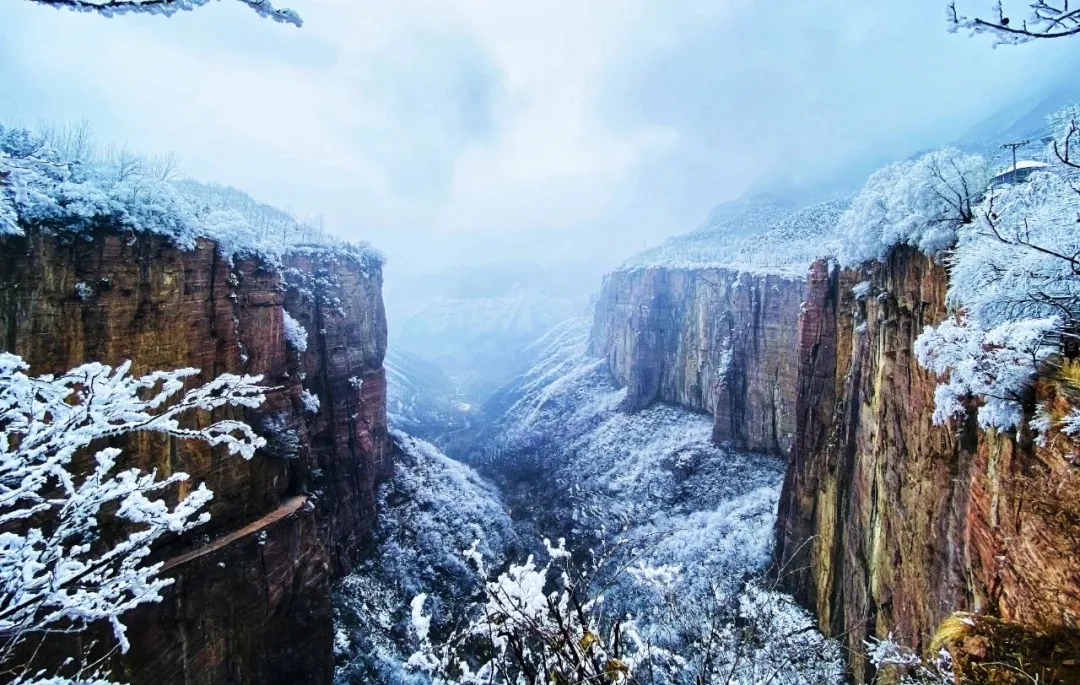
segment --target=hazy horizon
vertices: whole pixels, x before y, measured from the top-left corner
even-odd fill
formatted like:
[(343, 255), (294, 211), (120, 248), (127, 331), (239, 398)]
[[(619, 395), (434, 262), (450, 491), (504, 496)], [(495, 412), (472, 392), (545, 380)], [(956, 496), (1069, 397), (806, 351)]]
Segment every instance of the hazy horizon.
[(388, 278), (467, 265), (522, 261), (548, 266), (576, 265), (597, 274), (667, 237), (693, 229), (716, 204), (762, 188), (826, 189), (898, 156), (954, 140), (1002, 108), (1040, 97), (1075, 63), (1076, 47), (1067, 41), (993, 50), (989, 41), (946, 33), (941, 1), (910, 3), (895, 0), (872, 7), (836, 0), (809, 7), (746, 2), (701, 2), (488, 3), (471, 0), (393, 3), (298, 0), (289, 4), (305, 18), (302, 29), (261, 20), (238, 3), (218, 3), (167, 19), (151, 16), (98, 17), (14, 1), (0, 8), (9, 39), (0, 45), (0, 77), (8, 86), (0, 105), (0, 121), (88, 119), (102, 138), (151, 153), (176, 151), (188, 176), (238, 187), (260, 200), (303, 215), (324, 214), (331, 230), (344, 238), (369, 240), (389, 256)]

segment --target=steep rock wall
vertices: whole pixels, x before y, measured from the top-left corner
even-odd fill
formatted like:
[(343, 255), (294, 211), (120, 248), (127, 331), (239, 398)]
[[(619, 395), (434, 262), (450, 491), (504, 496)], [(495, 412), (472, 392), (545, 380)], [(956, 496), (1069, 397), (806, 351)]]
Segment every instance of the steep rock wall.
[[(782, 585), (817, 615), (822, 630), (843, 640), (851, 649), (851, 673), (861, 682), (871, 673), (862, 655), (864, 638), (889, 635), (917, 648), (927, 649), (940, 622), (954, 611), (976, 611), (1013, 621), (1035, 632), (1076, 628), (1080, 607), (1080, 565), (1076, 564), (1080, 521), (1079, 479), (1069, 450), (978, 430), (972, 419), (961, 425), (933, 426), (935, 378), (919, 366), (913, 354), (913, 342), (924, 327), (944, 320), (948, 274), (944, 267), (912, 248), (895, 248), (886, 260), (843, 272), (820, 261), (811, 270), (798, 339), (797, 427), (777, 522), (777, 569)], [(868, 296), (859, 300), (851, 289), (865, 280), (872, 285)], [(1054, 391), (1044, 383), (1033, 402)]]
[(720, 269), (679, 269), (653, 268), (613, 272), (606, 279), (597, 303), (590, 345), (592, 354), (605, 357), (615, 379), (628, 388), (627, 407), (638, 410), (659, 399), (715, 415), (714, 440), (731, 442), (740, 449), (781, 453), (789, 451), (795, 434), (794, 396), (797, 371), (794, 352), (798, 317), (806, 283), (778, 276), (760, 276)]
[(392, 467), (386, 408), (386, 382), (383, 364), (388, 338), (381, 294), (382, 276), (379, 266), (342, 259), (331, 250), (307, 250), (288, 255), (284, 275), (288, 287), (284, 306), (309, 332), (308, 349), (300, 356), (305, 387), (319, 398), (320, 406), (310, 425), (310, 443), (314, 467), (309, 479), (315, 498), (321, 534), (339, 573), (349, 571), (375, 521), (375, 481), (391, 475)]
[[(332, 674), (331, 621), (328, 585), (332, 568), (347, 569), (373, 516), (375, 478), (389, 469), (381, 364), (386, 335), (379, 266), (314, 250), (293, 256), (297, 274), (306, 268), (341, 273), (336, 281), (322, 284), (343, 314), (309, 330), (308, 353), (300, 356), (286, 344), (283, 332), (284, 304), (292, 297), (278, 269), (254, 259), (223, 260), (214, 242), (200, 240), (193, 250), (179, 250), (163, 237), (101, 230), (89, 237), (28, 232), (28, 236), (0, 238), (0, 349), (21, 355), (36, 373), (59, 372), (90, 359), (112, 364), (134, 360), (133, 373), (182, 367), (197, 367), (201, 383), (227, 372), (261, 374), (271, 389), (259, 410), (224, 409), (196, 420), (243, 418), (268, 439), (268, 446), (249, 462), (203, 445), (152, 435), (140, 435), (125, 443), (124, 463), (166, 474), (182, 469), (214, 491), (210, 522), (183, 538), (170, 540), (155, 552), (160, 560), (182, 560), (201, 548), (211, 551), (169, 568), (176, 581), (162, 604), (143, 607), (130, 614), (132, 647), (117, 668), (133, 684), (329, 683)], [(312, 415), (301, 398), (305, 387), (321, 397), (319, 410)], [(342, 481), (331, 491), (319, 490), (321, 469)], [(295, 311), (302, 316), (319, 308), (297, 302)], [(359, 407), (356, 418), (337, 418), (348, 407)], [(354, 373), (366, 379), (362, 387), (347, 382)], [(327, 450), (325, 445), (348, 445), (348, 450)]]

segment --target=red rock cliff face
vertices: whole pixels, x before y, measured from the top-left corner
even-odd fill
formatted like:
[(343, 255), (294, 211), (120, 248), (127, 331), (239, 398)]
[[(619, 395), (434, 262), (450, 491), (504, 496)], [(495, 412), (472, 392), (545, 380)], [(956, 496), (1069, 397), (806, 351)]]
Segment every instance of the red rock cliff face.
[(684, 270), (654, 268), (612, 272), (606, 279), (597, 304), (591, 340), (592, 353), (606, 358), (613, 376), (628, 389), (627, 406), (635, 410), (658, 400), (712, 413), (715, 418), (714, 439), (731, 442), (740, 449), (784, 453), (790, 449), (795, 433), (795, 389), (797, 366), (794, 353), (799, 309), (805, 293), (805, 282), (774, 276), (756, 276), (719, 269)]
[[(119, 675), (136, 684), (329, 683), (332, 675), (332, 629), (328, 587), (332, 568), (347, 569), (372, 521), (375, 479), (389, 470), (382, 363), (386, 333), (379, 264), (309, 250), (289, 258), (293, 276), (331, 274), (312, 292), (336, 303), (332, 314), (286, 285), (279, 270), (255, 259), (223, 260), (212, 242), (200, 241), (192, 251), (176, 249), (166, 238), (101, 231), (90, 239), (34, 234), (0, 239), (0, 349), (22, 355), (35, 373), (58, 372), (92, 359), (112, 364), (132, 359), (135, 373), (182, 367), (199, 368), (202, 383), (224, 372), (261, 374), (272, 388), (259, 411), (224, 409), (214, 420), (228, 416), (246, 420), (268, 439), (268, 446), (249, 462), (202, 445), (143, 435), (125, 445), (127, 464), (166, 473), (182, 470), (212, 489), (211, 521), (183, 539), (174, 539), (157, 552), (177, 581), (160, 605), (144, 606), (129, 616), (132, 649), (119, 665)], [(300, 356), (283, 339), (285, 305), (308, 326), (308, 352)], [(306, 410), (302, 396), (305, 387), (322, 399), (317, 413)]]
[[(938, 323), (946, 316), (945, 295), (949, 279), (945, 268), (911, 248), (896, 248), (885, 261), (843, 272), (818, 262), (810, 272), (805, 310), (799, 325), (795, 439), (781, 501), (777, 527), (778, 567), (782, 584), (817, 615), (822, 630), (843, 640), (852, 649), (850, 667), (857, 680), (866, 680), (870, 671), (861, 654), (864, 638), (891, 634), (917, 648), (927, 648), (939, 623), (953, 611), (976, 611), (1007, 619), (1035, 632), (1075, 627), (1080, 614), (1079, 477), (1067, 451), (981, 431), (972, 422), (945, 427), (932, 425), (936, 379), (919, 366), (911, 350), (924, 326)], [(868, 298), (857, 299), (851, 288), (864, 280), (873, 284)]]
[(290, 255), (286, 262), (286, 309), (309, 330), (309, 348), (300, 356), (305, 387), (319, 398), (320, 407), (311, 424), (310, 443), (315, 468), (309, 478), (315, 497), (321, 534), (339, 571), (348, 572), (375, 520), (375, 481), (393, 473), (386, 413), (386, 380), (382, 364), (386, 349), (387, 333), (381, 294), (382, 280), (380, 267), (339, 258), (333, 251), (307, 250)]

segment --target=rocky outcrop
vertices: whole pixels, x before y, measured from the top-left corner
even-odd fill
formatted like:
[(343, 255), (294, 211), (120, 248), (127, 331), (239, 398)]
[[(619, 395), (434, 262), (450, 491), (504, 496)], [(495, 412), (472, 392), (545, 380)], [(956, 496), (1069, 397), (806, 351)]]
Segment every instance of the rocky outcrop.
[(655, 401), (670, 402), (715, 415), (714, 440), (731, 442), (739, 449), (786, 454), (795, 436), (795, 388), (797, 372), (794, 351), (799, 310), (806, 284), (798, 279), (742, 273), (723, 269), (692, 269), (646, 268), (613, 272), (607, 277), (597, 303), (590, 345), (592, 354), (605, 357), (616, 381), (627, 387), (626, 407), (637, 410)]
[[(379, 260), (356, 250), (302, 250), (288, 257), (288, 286), (280, 268), (256, 259), (225, 260), (214, 243), (201, 239), (192, 250), (177, 249), (166, 237), (102, 230), (90, 236), (35, 233), (0, 238), (0, 349), (22, 355), (35, 373), (58, 372), (89, 360), (115, 364), (130, 358), (135, 373), (182, 367), (198, 368), (200, 383), (226, 372), (260, 374), (271, 389), (259, 410), (222, 409), (213, 418), (243, 418), (267, 438), (269, 445), (248, 462), (202, 445), (143, 434), (125, 444), (125, 464), (162, 473), (185, 471), (214, 491), (210, 522), (184, 538), (171, 540), (157, 552), (177, 581), (162, 604), (142, 607), (130, 616), (132, 647), (118, 668), (134, 684), (329, 683), (332, 672), (332, 634), (328, 587), (333, 569), (348, 569), (374, 516), (374, 482), (390, 470), (382, 365), (386, 332)], [(301, 355), (286, 342), (282, 326), (286, 307), (308, 327), (308, 351)], [(305, 390), (320, 398), (318, 410), (312, 413)], [(307, 275), (314, 286), (302, 292), (296, 283)]]
[(387, 333), (381, 293), (382, 283), (381, 266), (361, 256), (350, 260), (334, 250), (306, 249), (287, 256), (285, 278), (288, 285), (284, 306), (309, 332), (309, 345), (301, 357), (303, 385), (319, 399), (319, 410), (310, 422), (310, 445), (314, 467), (309, 479), (315, 498), (320, 530), (338, 572), (347, 572), (355, 561), (375, 521), (375, 482), (392, 474), (392, 467), (386, 408), (386, 381), (383, 361), (386, 351)]
[[(1026, 436), (1001, 435), (979, 430), (972, 418), (961, 425), (933, 425), (935, 378), (920, 367), (913, 355), (913, 342), (925, 326), (939, 323), (946, 315), (947, 269), (914, 249), (896, 247), (885, 260), (844, 272), (820, 262), (812, 268), (798, 334), (798, 381), (795, 399), (796, 431), (777, 522), (777, 568), (781, 584), (816, 614), (822, 630), (843, 640), (850, 648), (852, 675), (865, 681), (871, 670), (862, 655), (865, 638), (887, 636), (928, 651), (939, 624), (954, 611), (970, 611), (997, 617), (1020, 630), (1039, 635), (1075, 630), (1080, 616), (1080, 496), (1080, 475), (1074, 466), (1075, 446), (1057, 440), (1038, 447)], [(1062, 386), (1044, 379), (1031, 403), (1052, 401)], [(868, 281), (869, 293), (860, 299), (851, 288)], [(989, 644), (985, 635), (971, 644)]]

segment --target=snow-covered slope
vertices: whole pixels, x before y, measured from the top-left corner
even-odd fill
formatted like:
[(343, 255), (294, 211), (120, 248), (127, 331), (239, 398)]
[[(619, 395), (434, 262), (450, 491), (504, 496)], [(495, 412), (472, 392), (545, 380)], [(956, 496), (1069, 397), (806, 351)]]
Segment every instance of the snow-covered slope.
[[(775, 513), (784, 467), (783, 460), (765, 455), (734, 453), (711, 443), (712, 417), (659, 403), (632, 415), (619, 410), (626, 390), (616, 388), (602, 361), (586, 355), (589, 320), (575, 319), (563, 322), (533, 347), (536, 362), (492, 400), (487, 413), (503, 412), (471, 459), (500, 483), (517, 519), (530, 520), (536, 536), (567, 537), (570, 548), (587, 557), (592, 551), (623, 545), (635, 548), (633, 566), (642, 571), (621, 576), (606, 605), (611, 611), (630, 611), (650, 627), (653, 636), (692, 662), (704, 653), (697, 639), (706, 624), (726, 626), (745, 620), (758, 627), (787, 625), (764, 641), (749, 662), (778, 664), (789, 654), (795, 654), (799, 676), (838, 682), (840, 675), (838, 649), (812, 630), (812, 620), (785, 595), (771, 591), (763, 573), (770, 560)], [(747, 646), (731, 634), (726, 657), (732, 659)], [(656, 578), (658, 573), (664, 577), (663, 588), (641, 578)]]
[(472, 407), (457, 397), (454, 384), (440, 368), (409, 352), (395, 347), (390, 347), (383, 364), (387, 374), (387, 410), (389, 423), (392, 427), (414, 436), (434, 442), (448, 433), (465, 428), (469, 425)]
[(496, 566), (513, 553), (518, 543), (509, 516), (497, 490), (470, 468), (445, 456), (431, 444), (395, 430), (392, 435), (400, 450), (394, 478), (380, 487), (378, 497), (380, 516), (374, 535), (374, 550), (366, 564), (339, 583), (334, 596), (336, 638), (337, 684), (398, 683), (405, 677), (403, 665), (415, 644), (408, 627), (411, 602), (417, 594), (428, 594), (427, 610), (433, 615), (433, 630), (453, 621), (469, 596), (477, 590), (479, 580), (461, 552), (477, 542), (477, 549)]
[(619, 410), (627, 390), (616, 388), (602, 360), (586, 356), (589, 321), (575, 318), (560, 325), (544, 338), (536, 364), (499, 398), (502, 403), (513, 402), (495, 425), (500, 449), (480, 458), (486, 468), (501, 471), (527, 468), (554, 472), (556, 481), (567, 478), (566, 504), (550, 516), (563, 517), (564, 530), (548, 532), (591, 537), (599, 527), (612, 525), (675, 532), (684, 527), (711, 527), (716, 535), (707, 541), (716, 551), (731, 549), (725, 560), (740, 571), (766, 564), (771, 542), (771, 526), (784, 466), (781, 459), (760, 455), (731, 453), (711, 443), (712, 418), (660, 403), (632, 415)]
[(829, 200), (797, 209), (790, 203), (771, 195), (752, 197), (735, 205), (728, 203), (717, 208), (702, 227), (690, 233), (672, 238), (661, 245), (633, 257), (622, 265), (622, 269), (660, 267), (689, 269), (715, 267), (760, 273), (802, 277), (812, 260), (834, 254), (836, 249), (834, 231), (838, 218), (848, 206), (848, 200)]

